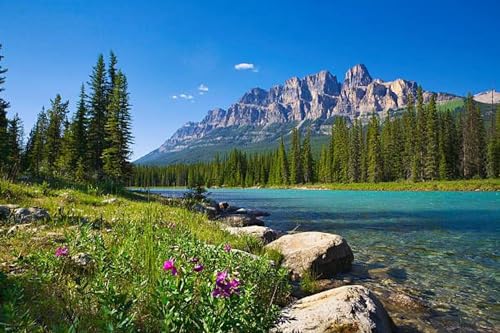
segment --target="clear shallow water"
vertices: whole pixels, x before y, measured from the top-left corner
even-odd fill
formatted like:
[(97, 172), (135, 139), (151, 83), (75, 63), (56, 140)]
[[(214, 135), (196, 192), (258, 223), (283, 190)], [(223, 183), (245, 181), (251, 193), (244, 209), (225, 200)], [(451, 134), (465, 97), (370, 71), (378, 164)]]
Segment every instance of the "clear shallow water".
[[(500, 326), (500, 193), (470, 192), (381, 192), (246, 189), (211, 190), (211, 198), (239, 206), (264, 210), (272, 214), (265, 219), (267, 225), (276, 229), (287, 231), (298, 227), (299, 231), (321, 231), (339, 234), (346, 238), (353, 250), (356, 263), (369, 268), (385, 268), (390, 279), (424, 300), (439, 312), (445, 328), (449, 323), (458, 327), (465, 322), (485, 331), (497, 331)], [(171, 195), (180, 192), (164, 189), (158, 191)]]

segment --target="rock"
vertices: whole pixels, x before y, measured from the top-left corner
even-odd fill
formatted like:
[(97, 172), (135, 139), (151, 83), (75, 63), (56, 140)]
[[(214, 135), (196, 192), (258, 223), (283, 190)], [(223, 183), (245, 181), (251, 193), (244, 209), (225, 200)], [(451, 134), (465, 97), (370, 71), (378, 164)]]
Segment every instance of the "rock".
[(266, 244), (276, 240), (278, 236), (276, 231), (270, 228), (262, 226), (252, 225), (254, 226), (240, 227), (229, 227), (225, 229), (231, 234), (242, 235), (249, 235), (262, 240)]
[(31, 223), (27, 223), (25, 224), (20, 224), (12, 226), (7, 232), (7, 236), (11, 236), (15, 234), (20, 231), (26, 231), (31, 229), (32, 224)]
[(90, 255), (91, 254), (85, 253), (77, 253), (71, 257), (71, 259), (78, 267), (83, 268), (88, 268), (92, 266), (94, 262), (94, 261)]
[(214, 207), (201, 203), (196, 203), (192, 208), (194, 211), (207, 215), (208, 218), (214, 218), (217, 214), (217, 209)]
[(26, 223), (44, 220), (44, 221), (50, 219), (50, 215), (49, 214), (46, 210), (36, 207), (33, 207), (29, 208), (19, 208), (15, 209), (14, 214), (15, 221), (18, 223)]
[(229, 207), (229, 203), (227, 202), (222, 202), (218, 203), (218, 205), (220, 210), (225, 210)]
[(282, 312), (282, 321), (271, 332), (289, 333), (296, 332), (307, 333), (338, 332), (361, 333), (388, 333), (392, 332), (393, 324), (382, 304), (367, 288), (357, 285), (336, 288), (303, 298), (293, 304)]
[(103, 204), (112, 204), (117, 202), (118, 200), (117, 198), (111, 197), (113, 198), (108, 198), (102, 201)]
[(7, 220), (10, 215), (10, 210), (9, 208), (4, 206), (0, 206), (0, 220)]
[(233, 213), (238, 214), (243, 214), (252, 215), (257, 217), (261, 217), (268, 216), (271, 215), (267, 212), (262, 211), (258, 210), (252, 210), (244, 208), (239, 208)]
[(304, 272), (313, 272), (316, 277), (321, 278), (326, 278), (331, 277), (340, 272), (345, 272), (350, 270), (354, 257), (351, 249), (344, 238), (338, 235), (319, 232), (304, 232), (300, 233), (286, 235), (270, 243), (265, 247), (281, 252), (284, 257), (282, 265), (289, 269), (292, 281), (300, 278)]
[(229, 226), (236, 227), (259, 226), (264, 226), (264, 222), (254, 216), (248, 215), (244, 215), (237, 214), (233, 215), (226, 215), (220, 218), (219, 221)]

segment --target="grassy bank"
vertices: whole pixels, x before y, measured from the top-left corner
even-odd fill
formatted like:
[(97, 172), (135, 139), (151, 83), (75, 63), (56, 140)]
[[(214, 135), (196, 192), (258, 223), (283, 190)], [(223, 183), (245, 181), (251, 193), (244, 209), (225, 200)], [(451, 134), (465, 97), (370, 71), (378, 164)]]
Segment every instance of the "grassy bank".
[(300, 185), (287, 187), (287, 188), (306, 189), (317, 189), (340, 190), (374, 191), (500, 191), (500, 179), (480, 179), (476, 180), (437, 181), (419, 182), (392, 182), (370, 183), (353, 183), (313, 184)]
[[(364, 191), (500, 191), (500, 179), (475, 179), (473, 180), (434, 181), (422, 182), (391, 182), (369, 183), (324, 183), (306, 184), (283, 186), (262, 186), (258, 188), (286, 189), (299, 189), (310, 190), (314, 189), (325, 190), (341, 190)], [(160, 187), (155, 188), (185, 189), (185, 187)], [(139, 187), (135, 189), (143, 189)]]
[[(279, 309), (276, 304), (282, 302), (287, 293), (286, 274), (283, 270), (270, 267), (268, 260), (273, 254), (264, 253), (260, 242), (252, 238), (233, 236), (221, 230), (203, 216), (182, 208), (168, 207), (145, 196), (127, 193), (112, 196), (117, 199), (104, 203), (108, 197), (95, 187), (75, 189), (55, 189), (48, 186), (31, 186), (0, 182), (0, 204), (7, 203), (28, 207), (35, 206), (47, 209), (51, 216), (50, 220), (36, 223), (8, 232), (12, 225), (0, 222), (0, 331), (52, 332), (103, 331), (172, 331), (203, 332), (227, 331), (250, 332), (266, 331), (278, 317)], [(227, 248), (227, 243), (230, 247), (263, 255), (259, 260)], [(90, 260), (84, 265), (78, 264), (75, 258), (84, 254)]]

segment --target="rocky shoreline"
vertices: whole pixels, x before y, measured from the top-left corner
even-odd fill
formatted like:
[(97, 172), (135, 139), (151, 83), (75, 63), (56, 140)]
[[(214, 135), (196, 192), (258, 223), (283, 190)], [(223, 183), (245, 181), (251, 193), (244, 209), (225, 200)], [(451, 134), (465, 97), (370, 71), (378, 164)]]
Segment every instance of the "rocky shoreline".
[[(323, 232), (287, 232), (274, 230), (266, 226), (262, 217), (269, 216), (266, 212), (233, 206), (226, 202), (208, 201), (194, 205), (193, 210), (205, 214), (222, 228), (233, 234), (248, 235), (258, 238), (264, 243), (266, 248), (276, 250), (284, 256), (281, 265), (289, 270), (293, 301), (282, 310), (283, 320), (273, 332), (452, 332), (489, 332), (489, 330), (458, 323), (451, 318), (447, 319), (446, 314), (437, 312), (425, 300), (413, 295), (412, 291), (393, 280), (386, 268), (370, 268), (366, 265), (354, 262), (354, 255), (346, 240), (342, 236)], [(306, 292), (299, 286), (305, 272), (314, 278), (315, 292)], [(439, 321), (433, 320), (439, 316)]]

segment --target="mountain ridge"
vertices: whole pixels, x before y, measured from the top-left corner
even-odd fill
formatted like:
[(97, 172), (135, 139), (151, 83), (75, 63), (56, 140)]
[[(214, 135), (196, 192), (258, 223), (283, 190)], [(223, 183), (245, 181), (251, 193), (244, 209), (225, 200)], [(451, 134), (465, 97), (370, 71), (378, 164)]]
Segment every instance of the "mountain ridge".
[[(405, 107), (409, 93), (416, 95), (418, 84), (414, 81), (398, 78), (392, 81), (386, 81), (372, 78), (365, 65), (359, 64), (352, 67), (345, 73), (343, 82), (339, 82), (336, 76), (326, 70), (300, 78), (295, 76), (288, 79), (281, 85), (276, 85), (267, 90), (258, 87), (250, 89), (235, 103), (226, 109), (216, 108), (209, 110), (206, 116), (199, 122), (188, 122), (180, 128), (156, 150), (140, 158), (136, 163), (143, 164), (153, 163), (164, 154), (174, 154), (193, 147), (222, 144), (229, 138), (245, 132), (239, 142), (240, 144), (261, 142), (269, 137), (268, 127), (272, 127), (276, 130), (287, 127), (291, 124), (297, 125), (306, 121), (315, 123), (317, 131), (324, 132), (320, 127), (336, 116), (342, 116), (351, 119), (367, 119), (374, 111), (383, 119), (388, 113)], [(436, 93), (438, 104), (460, 98), (454, 94)], [(434, 92), (424, 91), (424, 103), (429, 100)]]

